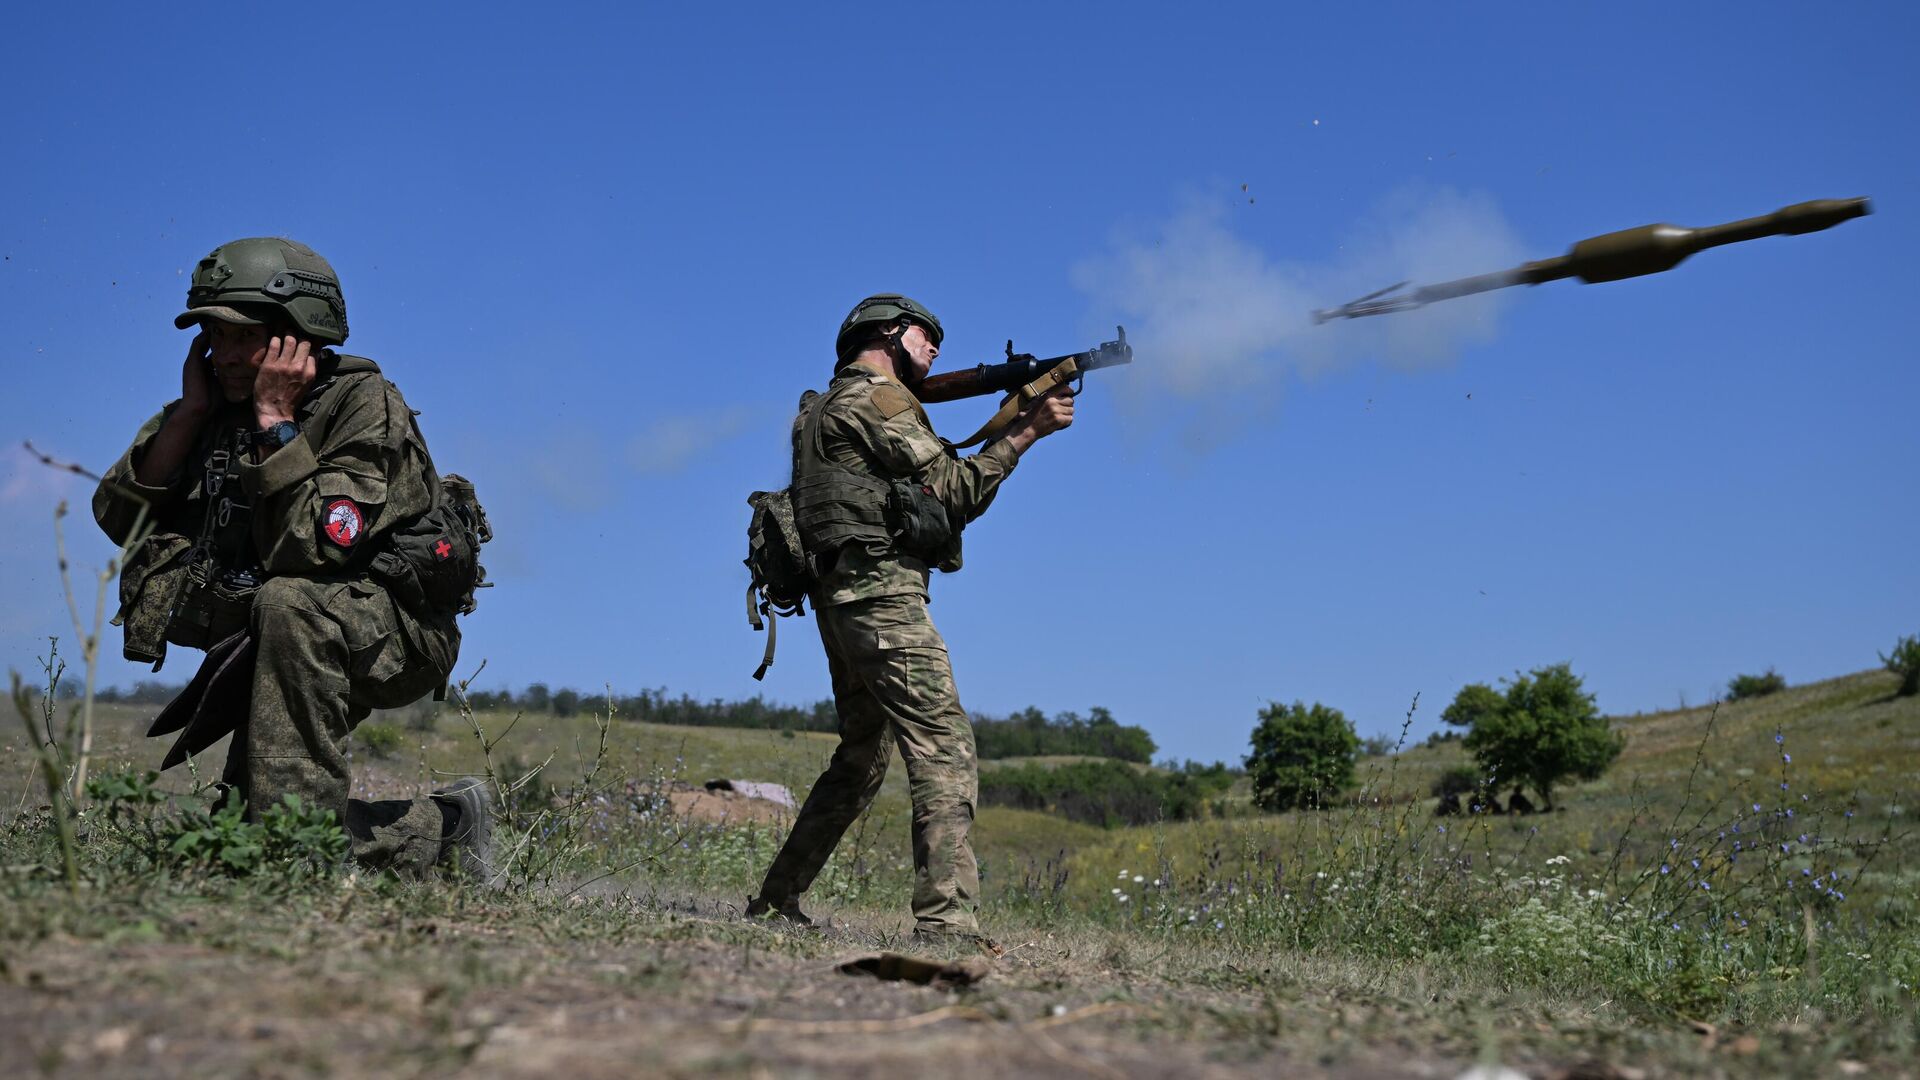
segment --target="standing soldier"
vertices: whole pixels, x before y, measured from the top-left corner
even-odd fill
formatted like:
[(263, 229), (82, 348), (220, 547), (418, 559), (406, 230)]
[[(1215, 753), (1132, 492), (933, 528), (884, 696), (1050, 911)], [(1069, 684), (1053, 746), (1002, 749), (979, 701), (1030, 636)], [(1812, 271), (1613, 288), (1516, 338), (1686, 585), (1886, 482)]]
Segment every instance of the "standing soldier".
[(333, 352), (348, 336), (344, 298), (332, 266), (304, 244), (256, 237), (224, 244), (198, 263), (177, 328), (198, 327), (183, 366), (181, 396), (149, 420), (97, 488), (92, 507), (99, 525), (117, 544), (135, 543), (121, 581), (127, 657), (160, 665), (168, 643), (209, 651), (200, 672), (157, 724), (156, 733), (188, 727), (166, 764), (232, 730), (223, 783), (253, 818), (291, 796), (337, 814), (356, 862), (421, 877), (443, 860), (484, 879), (491, 838), (490, 810), (482, 783), (469, 777), (425, 799), (369, 803), (349, 798), (348, 735), (373, 709), (403, 706), (444, 685), (458, 651), (456, 588), (475, 585), (473, 538), (453, 526), (446, 494), (408, 405), (372, 361)]
[(881, 784), (897, 743), (909, 774), (915, 875), (912, 905), (918, 939), (980, 939), (976, 915), (978, 870), (970, 838), (979, 784), (973, 732), (958, 699), (946, 647), (927, 612), (929, 568), (953, 572), (961, 567), (960, 530), (986, 509), (1031, 444), (1073, 422), (1073, 401), (1065, 391), (1040, 399), (980, 453), (961, 459), (938, 438), (914, 392), (937, 356), (944, 331), (931, 312), (907, 297), (885, 293), (862, 300), (844, 320), (836, 342), (838, 368), (826, 393), (807, 395), (793, 427), (793, 508), (803, 547), (819, 578), (811, 596), (829, 664), (842, 741), (810, 792), (747, 914), (811, 925), (798, 904), (851, 823), (867, 808)]

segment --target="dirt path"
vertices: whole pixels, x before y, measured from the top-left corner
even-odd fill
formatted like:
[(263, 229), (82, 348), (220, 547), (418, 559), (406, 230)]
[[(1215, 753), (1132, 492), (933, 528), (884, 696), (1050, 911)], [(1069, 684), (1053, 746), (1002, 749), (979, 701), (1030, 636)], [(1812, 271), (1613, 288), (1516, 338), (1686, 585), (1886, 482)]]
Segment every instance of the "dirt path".
[(137, 918), (122, 933), (91, 941), (60, 934), (5, 953), (0, 993), (0, 1076), (141, 1076), (476, 1075), (593, 1077), (700, 1074), (894, 1076), (930, 1071), (950, 1076), (1454, 1076), (1462, 1057), (1394, 1034), (1403, 1027), (1382, 1009), (1326, 1008), (1319, 1000), (1278, 1001), (1267, 992), (1184, 990), (1133, 977), (1098, 976), (1068, 947), (1041, 941), (996, 962), (978, 989), (952, 991), (840, 974), (835, 961), (879, 948), (887, 934), (777, 932), (708, 914), (656, 913), (622, 928), (601, 913), (582, 936), (495, 918), (389, 916), (363, 927), (344, 909), (246, 920), (218, 910)]

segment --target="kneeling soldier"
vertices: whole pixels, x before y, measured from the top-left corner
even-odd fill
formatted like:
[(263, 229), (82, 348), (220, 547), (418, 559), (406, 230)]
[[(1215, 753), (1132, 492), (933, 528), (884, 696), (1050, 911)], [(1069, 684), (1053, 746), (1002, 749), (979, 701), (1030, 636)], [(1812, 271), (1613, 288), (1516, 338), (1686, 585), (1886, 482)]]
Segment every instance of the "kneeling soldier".
[(491, 831), (485, 787), (468, 778), (423, 800), (370, 802), (350, 799), (346, 740), (371, 709), (402, 707), (443, 686), (457, 655), (459, 635), (447, 589), (427, 590), (398, 539), (440, 527), (449, 534), (413, 545), (468, 573), (475, 539), (451, 525), (447, 497), (409, 407), (372, 361), (331, 351), (348, 336), (343, 295), (332, 267), (312, 250), (292, 241), (259, 237), (225, 244), (199, 262), (177, 328), (199, 327), (183, 366), (181, 397), (148, 421), (99, 486), (92, 504), (99, 526), (117, 543), (135, 541), (121, 583), (127, 657), (160, 665), (168, 643), (209, 651), (201, 670), (153, 732), (187, 727), (166, 766), (233, 731), (223, 782), (253, 816), (295, 794), (308, 806), (336, 811), (358, 864), (422, 876), (443, 860), (485, 880)]
[(1065, 392), (1040, 399), (981, 452), (961, 459), (936, 436), (914, 390), (929, 372), (944, 332), (931, 312), (908, 298), (886, 293), (863, 300), (845, 319), (837, 339), (838, 368), (826, 393), (807, 395), (793, 429), (793, 508), (803, 546), (820, 579), (811, 596), (829, 664), (841, 740), (827, 769), (816, 781), (747, 913), (809, 923), (797, 905), (848, 828), (874, 799), (897, 744), (908, 770), (911, 800), (916, 936), (977, 937), (978, 871), (970, 837), (979, 783), (972, 727), (959, 702), (944, 641), (927, 614), (929, 568), (952, 572), (961, 566), (960, 530), (986, 509), (1020, 457), (1035, 441), (1072, 423), (1073, 402)]

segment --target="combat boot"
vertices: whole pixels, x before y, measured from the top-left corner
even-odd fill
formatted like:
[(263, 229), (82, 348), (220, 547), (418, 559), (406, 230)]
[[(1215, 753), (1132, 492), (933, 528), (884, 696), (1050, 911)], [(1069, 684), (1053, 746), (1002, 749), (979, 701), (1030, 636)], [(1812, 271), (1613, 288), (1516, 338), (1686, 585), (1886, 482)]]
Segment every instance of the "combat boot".
[(977, 932), (932, 930), (917, 926), (910, 938), (915, 947), (943, 949), (957, 948), (962, 951), (976, 951), (988, 957), (997, 959), (1005, 954), (1006, 950), (997, 942), (985, 935)]
[(746, 918), (770, 921), (778, 919), (801, 928), (812, 929), (815, 925), (812, 919), (801, 911), (797, 899), (790, 899), (780, 904), (776, 905), (762, 897), (756, 896), (748, 901), (745, 911)]
[(461, 876), (488, 887), (497, 884), (493, 864), (493, 830), (491, 798), (485, 781), (476, 777), (465, 777), (446, 787), (432, 792), (430, 797), (452, 813), (442, 840), (441, 862), (451, 864)]

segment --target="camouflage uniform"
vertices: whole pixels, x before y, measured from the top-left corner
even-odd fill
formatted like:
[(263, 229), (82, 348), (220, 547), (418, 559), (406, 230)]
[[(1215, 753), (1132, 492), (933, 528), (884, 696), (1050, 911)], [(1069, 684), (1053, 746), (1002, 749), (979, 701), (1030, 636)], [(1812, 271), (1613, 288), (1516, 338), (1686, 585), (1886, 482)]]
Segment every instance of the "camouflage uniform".
[[(776, 908), (796, 902), (814, 880), (846, 830), (872, 802), (897, 744), (909, 774), (915, 875), (912, 906), (919, 930), (940, 933), (976, 933), (977, 865), (969, 838), (979, 785), (972, 727), (960, 704), (944, 642), (927, 613), (929, 564), (882, 542), (847, 544), (811, 596), (828, 658), (842, 741), (801, 808), (792, 831), (766, 875), (759, 898)], [(1019, 458), (1010, 445), (998, 441), (970, 458), (958, 458), (937, 438), (919, 401), (891, 378), (848, 365), (818, 402), (821, 450), (831, 465), (877, 479), (911, 478), (934, 492), (957, 527), (983, 513)], [(795, 422), (796, 482), (805, 466), (801, 446), (805, 415)], [(958, 542), (943, 569), (959, 567)]]
[[(129, 559), (121, 590), (130, 646), (139, 631), (161, 628), (173, 644), (204, 648), (248, 625), (258, 645), (249, 714), (235, 732), (223, 778), (247, 801), (252, 813), (295, 793), (308, 805), (334, 809), (348, 831), (352, 853), (361, 864), (421, 875), (441, 857), (444, 818), (441, 806), (428, 799), (372, 802), (350, 799), (346, 739), (372, 709), (404, 706), (443, 684), (454, 662), (460, 637), (452, 617), (417, 613), (398, 604), (367, 566), (386, 532), (426, 511), (434, 498), (430, 459), (412, 415), (398, 391), (370, 361), (324, 352), (317, 366), (317, 379), (296, 412), (301, 435), (255, 464), (243, 441), (255, 427), (251, 404), (228, 405), (210, 416), (179, 474), (157, 488), (140, 483), (135, 469), (176, 401), (142, 427), (132, 446), (106, 474), (92, 499), (96, 520), (111, 539), (125, 543), (144, 505), (154, 530)], [(200, 626), (178, 615), (184, 554), (197, 540), (209, 553), (216, 598)]]

